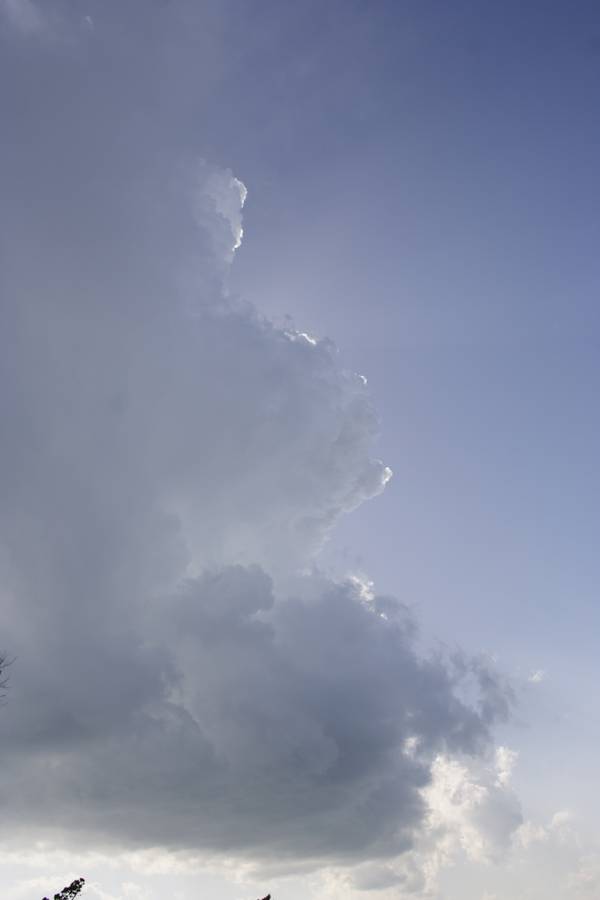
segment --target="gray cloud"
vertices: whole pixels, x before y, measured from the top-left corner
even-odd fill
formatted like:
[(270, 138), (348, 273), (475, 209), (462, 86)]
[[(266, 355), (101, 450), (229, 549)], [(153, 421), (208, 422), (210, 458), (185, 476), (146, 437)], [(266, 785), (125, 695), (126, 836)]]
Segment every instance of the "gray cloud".
[[(0, 411), (4, 428), (0, 451), (0, 592), (4, 646), (16, 657), (10, 703), (1, 716), (3, 827), (41, 833), (51, 825), (92, 842), (175, 846), (265, 857), (329, 861), (397, 855), (410, 846), (425, 814), (423, 793), (438, 753), (484, 754), (495, 719), (506, 714), (506, 692), (479, 661), (427, 659), (418, 652), (415, 626), (403, 605), (391, 598), (365, 596), (354, 582), (336, 584), (314, 570), (315, 556), (337, 519), (381, 491), (390, 472), (371, 455), (378, 424), (363, 380), (340, 369), (332, 343), (278, 328), (227, 292), (227, 270), (240, 235), (243, 189), (231, 172), (155, 150), (152, 127), (116, 129), (126, 97), (108, 103), (101, 78), (85, 85), (85, 99), (75, 93), (55, 60), (47, 58), (49, 98), (65, 97), (55, 123), (43, 121), (44, 143), (27, 143), (28, 113), (12, 114), (23, 154), (4, 149), (1, 168), (7, 186), (0, 221), (4, 265), (0, 290)], [(20, 86), (41, 113), (42, 96)]]
[[(352, 583), (336, 584), (314, 575), (298, 579), (293, 596), (276, 599), (271, 581), (262, 569), (237, 566), (206, 573), (183, 584), (177, 595), (157, 602), (143, 620), (127, 648), (114, 639), (105, 647), (97, 634), (84, 636), (57, 672), (46, 675), (44, 716), (38, 707), (20, 735), (4, 796), (16, 797), (27, 822), (51, 818), (55, 825), (90, 833), (91, 838), (282, 858), (302, 857), (325, 861), (396, 855), (408, 848), (426, 810), (421, 791), (429, 782), (432, 762), (439, 751), (480, 753), (489, 742), (485, 693), (477, 709), (457, 700), (453, 672), (438, 661), (421, 659), (415, 651), (413, 623), (401, 604), (383, 619), (376, 600), (365, 601)], [(43, 665), (37, 669), (32, 692), (39, 695)], [(407, 741), (416, 739), (416, 750), (407, 753)], [(69, 628), (64, 641), (74, 642)]]

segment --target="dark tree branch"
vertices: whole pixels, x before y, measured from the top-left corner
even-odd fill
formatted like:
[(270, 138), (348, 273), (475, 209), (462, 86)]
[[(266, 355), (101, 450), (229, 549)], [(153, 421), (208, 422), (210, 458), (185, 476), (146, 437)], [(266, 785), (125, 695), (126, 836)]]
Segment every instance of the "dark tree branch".
[[(61, 892), (55, 894), (53, 900), (73, 900), (80, 892), (83, 888), (85, 883), (85, 878), (78, 878), (69, 885), (64, 887)], [(47, 897), (42, 900), (48, 900)]]

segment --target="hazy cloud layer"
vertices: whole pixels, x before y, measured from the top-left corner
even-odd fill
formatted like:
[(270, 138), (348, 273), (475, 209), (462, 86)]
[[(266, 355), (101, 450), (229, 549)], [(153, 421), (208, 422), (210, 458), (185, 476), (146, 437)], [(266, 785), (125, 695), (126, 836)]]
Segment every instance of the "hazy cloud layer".
[[(507, 692), (480, 661), (423, 659), (410, 615), (397, 600), (374, 596), (357, 582), (334, 583), (313, 570), (315, 556), (337, 518), (381, 491), (391, 472), (371, 454), (377, 423), (363, 379), (340, 370), (332, 344), (278, 328), (227, 293), (226, 272), (240, 239), (244, 187), (230, 171), (151, 151), (124, 125), (115, 143), (111, 114), (86, 115), (81, 97), (69, 96), (74, 106), (45, 127), (43, 143), (3, 151), (4, 203), (0, 215), (3, 261), (0, 302), (0, 492), (0, 595), (4, 646), (16, 657), (10, 701), (0, 719), (3, 755), (0, 783), (5, 829), (64, 829), (91, 842), (184, 847), (268, 858), (324, 861), (396, 856), (409, 848), (428, 821), (427, 785), (440, 782), (440, 760), (488, 751), (491, 725), (507, 712)], [(518, 812), (498, 801), (500, 838), (519, 823)], [(30, 126), (27, 110), (14, 120), (17, 138)], [(49, 64), (56, 91), (65, 77)], [(87, 93), (107, 99), (93, 80)]]

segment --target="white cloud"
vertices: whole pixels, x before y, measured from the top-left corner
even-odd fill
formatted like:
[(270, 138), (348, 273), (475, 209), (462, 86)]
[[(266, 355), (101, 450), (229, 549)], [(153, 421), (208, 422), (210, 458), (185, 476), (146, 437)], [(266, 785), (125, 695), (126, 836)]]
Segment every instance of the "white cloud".
[(434, 763), (432, 785), (425, 791), (429, 809), (429, 828), (434, 832), (444, 831), (471, 859), (484, 861), (493, 859), (506, 852), (510, 844), (513, 834), (521, 823), (520, 807), (516, 796), (509, 786), (509, 770), (506, 757), (513, 758), (511, 751), (500, 747), (493, 765), (487, 766), (439, 756)]
[(123, 882), (117, 894), (107, 892), (97, 883), (92, 881), (87, 883), (85, 888), (86, 896), (100, 900), (151, 900), (151, 896), (147, 890), (139, 885), (129, 881)]
[(553, 814), (549, 822), (545, 824), (538, 822), (526, 821), (520, 826), (515, 835), (516, 843), (526, 849), (533, 845), (551, 842), (563, 842), (570, 840), (573, 834), (573, 814), (568, 810), (560, 810)]
[(202, 223), (207, 215), (212, 218), (211, 233), (216, 237), (219, 233), (218, 222), (222, 223), (229, 236), (222, 243), (216, 242), (216, 250), (228, 263), (232, 260), (234, 251), (241, 245), (243, 236), (242, 211), (247, 195), (247, 187), (228, 170), (223, 171), (203, 163), (200, 166), (200, 184), (197, 196), (199, 218)]
[(496, 750), (496, 758), (495, 765), (498, 784), (504, 787), (508, 786), (512, 775), (513, 770), (518, 758), (518, 753), (515, 751), (503, 746), (499, 746)]
[(334, 870), (325, 882), (324, 894), (328, 897), (351, 896), (370, 890), (382, 891), (386, 897), (423, 898), (447, 896), (440, 889), (440, 877), (447, 868), (470, 862), (484, 867), (509, 858), (514, 837), (521, 829), (521, 815), (519, 802), (509, 783), (509, 771), (514, 761), (514, 754), (506, 748), (500, 748), (488, 762), (472, 758), (459, 758), (441, 754), (436, 757), (431, 768), (431, 781), (421, 790), (426, 812), (419, 828), (415, 830), (410, 848), (393, 859), (366, 862), (348, 871)]

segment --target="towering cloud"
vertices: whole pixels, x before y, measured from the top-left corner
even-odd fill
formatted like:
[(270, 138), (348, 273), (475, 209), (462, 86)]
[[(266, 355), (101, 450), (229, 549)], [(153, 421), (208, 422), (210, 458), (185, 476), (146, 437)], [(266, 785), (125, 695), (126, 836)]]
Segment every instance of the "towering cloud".
[(242, 236), (241, 213), (246, 188), (229, 171), (149, 152), (138, 166), (136, 142), (104, 140), (107, 158), (82, 156), (76, 123), (47, 134), (46, 147), (3, 157), (7, 183), (0, 224), (4, 251), (0, 303), (0, 491), (0, 595), (3, 645), (15, 656), (10, 703), (0, 717), (3, 762), (0, 768), (4, 829), (38, 835), (55, 828), (96, 846), (165, 846), (314, 865), (397, 856), (411, 847), (427, 819), (427, 786), (440, 775), (440, 759), (486, 753), (494, 720), (506, 713), (507, 695), (477, 661), (426, 658), (418, 652), (415, 625), (402, 602), (374, 595), (356, 580), (336, 584), (315, 569), (318, 550), (339, 517), (381, 491), (391, 472), (370, 454), (377, 423), (363, 379), (341, 370), (332, 344), (278, 328), (227, 292), (227, 270)]
[(424, 815), (421, 789), (429, 782), (431, 761), (441, 750), (479, 752), (487, 741), (493, 685), (474, 670), (482, 692), (479, 710), (459, 701), (449, 668), (416, 655), (412, 620), (399, 602), (371, 596), (356, 583), (336, 584), (306, 570), (336, 517), (382, 489), (389, 471), (368, 455), (376, 424), (363, 381), (339, 370), (331, 345), (277, 329), (251, 309), (230, 302), (220, 279), (241, 232), (239, 213), (245, 191), (232, 175), (200, 165), (189, 180), (190, 258), (173, 265), (180, 246), (165, 241), (147, 267), (137, 246), (127, 267), (109, 266), (106, 280), (70, 285), (71, 265), (62, 261), (57, 281), (32, 263), (14, 268), (3, 294), (1, 402), (5, 432), (1, 455), (4, 641), (18, 657), (11, 703), (1, 721), (6, 760), (3, 777), (11, 825), (54, 823), (103, 838), (282, 856), (336, 857), (399, 853)]

